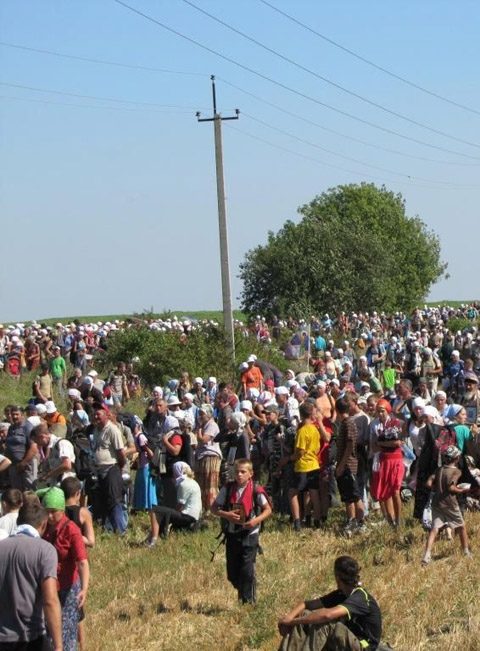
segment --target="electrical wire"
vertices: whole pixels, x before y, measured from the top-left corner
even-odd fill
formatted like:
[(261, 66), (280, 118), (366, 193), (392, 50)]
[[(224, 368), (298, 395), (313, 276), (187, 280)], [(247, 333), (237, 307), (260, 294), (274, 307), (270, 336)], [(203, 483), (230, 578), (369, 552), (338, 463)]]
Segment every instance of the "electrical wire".
[(480, 144), (473, 143), (430, 126), (399, 113), (361, 95), (317, 73), (311, 69), (282, 54), (248, 35), (194, 4), (191, 0), (180, 0), (194, 9), (230, 30), (267, 51), (275, 56), (322, 81), (376, 108), (416, 126), (460, 143), (468, 145), (476, 148), (480, 148)]
[(319, 32), (287, 13), (277, 7), (266, 0), (258, 0), (263, 4), (284, 17), (293, 22), (332, 45), (340, 49), (361, 61), (394, 78), (406, 84), (431, 96), (457, 107), (475, 114), (480, 115), (480, 110), (475, 109), (450, 99), (409, 80), (385, 68), (366, 58)]
[(138, 105), (152, 107), (182, 109), (186, 109), (194, 111), (198, 109), (198, 108), (175, 105), (165, 105), (156, 103), (127, 100), (91, 95), (82, 94), (60, 91), (25, 85), (4, 82), (0, 81), (0, 85), (10, 87), (30, 90), (38, 92), (42, 92), (78, 98), (115, 102), (134, 105)]
[(224, 78), (217, 76), (216, 79), (233, 88), (249, 96), (262, 103), (312, 126), (319, 128), (325, 131), (363, 145), (371, 147), (382, 151), (415, 159), (439, 164), (453, 165), (469, 167), (476, 167), (480, 163), (466, 163), (428, 158), (408, 153), (393, 149), (387, 148), (381, 146), (332, 129), (322, 124), (307, 118), (294, 112), (288, 110), (253, 93), (231, 82)]
[(378, 181), (401, 184), (407, 187), (411, 187), (436, 190), (440, 189), (444, 189), (441, 185), (440, 188), (416, 184), (412, 182), (408, 183), (388, 178), (375, 176), (352, 170), (306, 155), (300, 153), (272, 142), (243, 130), (233, 126), (229, 123), (225, 123), (225, 126), (229, 129), (237, 132), (242, 135), (277, 149), (306, 160), (315, 162), (328, 167), (339, 170), (343, 172), (347, 172), (362, 178), (369, 178)]
[(198, 73), (174, 70), (151, 67), (142, 66), (134, 64), (129, 64), (81, 56), (76, 56), (49, 50), (36, 48), (0, 41), (0, 46), (8, 47), (38, 53), (45, 54), (68, 59), (95, 63), (105, 65), (135, 69), (152, 72), (203, 77), (208, 77), (209, 75), (202, 73)]
[(300, 142), (316, 148), (333, 155), (358, 164), (385, 172), (412, 180), (416, 180), (431, 183), (455, 187), (474, 187), (478, 189), (480, 186), (471, 186), (467, 184), (460, 184), (416, 176), (404, 173), (401, 173), (354, 158), (344, 155), (303, 138), (284, 130), (274, 126), (269, 123), (248, 114), (242, 111), (242, 116), (252, 120), (277, 132), (287, 136)]
[(125, 107), (103, 106), (84, 104), (61, 102), (59, 102), (34, 98), (28, 98), (0, 95), (0, 99), (14, 101), (29, 102), (70, 107), (75, 107), (91, 109), (96, 109), (120, 111), (133, 112), (141, 112), (145, 113), (148, 112), (164, 114), (170, 114), (175, 113), (183, 115), (187, 114), (191, 114), (191, 109), (187, 109), (179, 110), (181, 109), (164, 110), (144, 108), (129, 108)]
[(480, 160), (480, 158), (423, 141), (389, 129), (368, 121), (326, 104), (317, 99), (253, 69), (225, 55), (166, 25), (160, 21), (128, 4), (120, 0), (112, 0), (115, 2), (136, 14), (157, 25), (169, 32), (226, 61), (254, 75), (298, 96), (330, 109), (345, 116), (384, 132), (421, 145), (474, 160)]

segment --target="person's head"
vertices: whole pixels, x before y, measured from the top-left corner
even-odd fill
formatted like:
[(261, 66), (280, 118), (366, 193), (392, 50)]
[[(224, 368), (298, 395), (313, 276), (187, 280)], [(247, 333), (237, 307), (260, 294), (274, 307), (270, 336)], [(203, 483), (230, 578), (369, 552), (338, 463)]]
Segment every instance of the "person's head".
[(11, 407), (11, 413), (12, 423), (15, 425), (19, 425), (23, 420), (24, 415), (22, 406), (16, 405)]
[(239, 459), (235, 461), (235, 480), (238, 486), (245, 486), (253, 475), (253, 466), (250, 460), (244, 459)]
[(82, 374), (82, 369), (78, 367), (76, 367), (74, 368), (73, 377), (77, 380), (81, 378), (82, 378), (83, 372)]
[(443, 454), (443, 463), (446, 465), (457, 464), (461, 456), (461, 452), (456, 446), (452, 445), (447, 447)]
[(35, 503), (36, 504), (40, 504), (40, 500), (35, 491), (31, 490), (25, 490), (27, 491), (23, 491), (22, 495), (23, 505)]
[(313, 420), (314, 415), (315, 411), (315, 407), (313, 403), (308, 401), (305, 401), (300, 405), (299, 410), (300, 417), (302, 421)]
[(247, 422), (247, 418), (244, 413), (240, 412), (234, 412), (230, 417), (228, 426), (230, 430), (234, 431), (241, 430), (244, 428)]
[(201, 423), (205, 423), (212, 418), (213, 418), (213, 409), (211, 405), (207, 403), (203, 403), (199, 409), (198, 413), (199, 419)]
[(265, 411), (267, 419), (267, 422), (274, 424), (278, 423), (278, 405), (273, 403), (266, 406), (265, 407)]
[(157, 386), (153, 388), (152, 395), (155, 400), (162, 399), (163, 397), (163, 391), (162, 387), (158, 386)]
[(450, 406), (449, 411), (447, 415), (450, 420), (455, 421), (453, 423), (465, 425), (467, 418), (467, 414), (465, 408), (458, 404), (454, 404)]
[(17, 520), (17, 526), (24, 525), (30, 525), (38, 531), (41, 536), (45, 531), (47, 524), (48, 513), (46, 509), (38, 502), (30, 502), (24, 503), (22, 507), (20, 508)]
[(253, 408), (252, 402), (249, 400), (243, 400), (240, 404), (240, 410), (248, 417)]
[(423, 411), (426, 405), (424, 400), (420, 397), (418, 397), (413, 400), (412, 405), (412, 411), (414, 419), (418, 421), (419, 420), (423, 417)]
[(350, 404), (348, 398), (342, 397), (344, 398), (338, 398), (335, 403), (335, 408), (340, 418), (344, 419), (348, 417), (350, 409)]
[(124, 374), (126, 369), (125, 363), (123, 362), (119, 362), (117, 365), (117, 372), (120, 374)]
[(216, 398), (218, 405), (219, 409), (223, 409), (229, 405), (229, 396), (228, 392), (224, 391), (218, 393)]
[(287, 387), (285, 386), (280, 386), (275, 389), (275, 397), (278, 405), (281, 407), (285, 406), (288, 400), (289, 395), (289, 391)]
[(5, 514), (10, 512), (19, 510), (23, 503), (23, 499), (21, 491), (17, 489), (10, 488), (3, 493), (1, 497), (2, 507), (4, 515)]
[(446, 405), (447, 401), (447, 397), (445, 392), (441, 391), (438, 391), (435, 397), (435, 401), (440, 412), (443, 410)]
[(392, 406), (388, 401), (384, 399), (380, 399), (376, 405), (376, 412), (378, 417), (381, 422), (385, 422), (392, 411)]
[(41, 489), (36, 493), (41, 499), (42, 506), (47, 510), (48, 516), (48, 524), (49, 528), (53, 528), (59, 522), (63, 515), (65, 510), (65, 494), (60, 488), (56, 487), (51, 487), (53, 488)]
[(183, 403), (185, 408), (189, 408), (192, 407), (193, 403), (194, 395), (188, 392), (184, 395), (183, 399)]
[(360, 582), (360, 568), (358, 562), (353, 557), (347, 556), (339, 556), (334, 563), (334, 572), (336, 581), (338, 586), (342, 591), (345, 587), (350, 593)]
[(56, 358), (60, 357), (61, 351), (59, 347), (57, 346), (56, 345), (53, 349), (53, 353), (55, 358)]
[(400, 381), (399, 388), (399, 395), (402, 400), (406, 400), (410, 398), (412, 393), (412, 386), (413, 386), (411, 381), (407, 379), (403, 379)]
[(184, 477), (188, 477), (193, 478), (194, 474), (190, 466), (186, 463), (182, 461), (177, 461), (179, 462), (174, 463), (172, 468), (173, 476), (177, 483), (181, 483)]
[(358, 394), (353, 391), (346, 391), (344, 397), (348, 402), (349, 406), (349, 413), (352, 415), (358, 413), (360, 409), (358, 406), (358, 401), (359, 397)]
[(46, 448), (49, 445), (51, 437), (51, 433), (49, 432), (47, 423), (41, 423), (32, 430), (31, 437), (38, 446), (42, 448)]
[(94, 417), (93, 418), (95, 426), (102, 428), (106, 426), (109, 421), (109, 413), (103, 406), (102, 408), (96, 409), (94, 413)]
[(81, 492), (81, 482), (77, 478), (72, 476), (64, 479), (61, 483), (60, 487), (63, 492), (65, 496), (65, 501), (73, 498), (80, 498)]

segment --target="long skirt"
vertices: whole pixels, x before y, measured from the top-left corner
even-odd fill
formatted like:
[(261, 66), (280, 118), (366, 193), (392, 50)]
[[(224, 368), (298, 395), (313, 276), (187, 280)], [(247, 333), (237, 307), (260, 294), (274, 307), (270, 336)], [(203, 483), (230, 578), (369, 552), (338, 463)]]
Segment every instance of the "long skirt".
[(154, 479), (150, 476), (150, 467), (147, 465), (142, 468), (136, 470), (136, 474), (134, 487), (133, 508), (135, 510), (150, 510), (152, 506), (156, 506), (158, 502), (157, 501), (156, 488)]
[(77, 651), (77, 646), (78, 624), (80, 620), (81, 611), (78, 607), (78, 596), (81, 590), (81, 583), (78, 579), (68, 590), (59, 590), (59, 599), (61, 604), (62, 618), (62, 631), (63, 647), (64, 651)]
[(372, 497), (379, 502), (383, 502), (392, 497), (396, 493), (400, 491), (404, 474), (403, 456), (391, 458), (388, 454), (381, 453), (380, 458), (380, 467), (379, 471), (373, 473), (371, 485), (370, 489)]
[(201, 490), (203, 509), (210, 509), (218, 494), (219, 478), (221, 463), (221, 457), (212, 455), (210, 456), (205, 456), (197, 461), (195, 471), (195, 478), (199, 485)]

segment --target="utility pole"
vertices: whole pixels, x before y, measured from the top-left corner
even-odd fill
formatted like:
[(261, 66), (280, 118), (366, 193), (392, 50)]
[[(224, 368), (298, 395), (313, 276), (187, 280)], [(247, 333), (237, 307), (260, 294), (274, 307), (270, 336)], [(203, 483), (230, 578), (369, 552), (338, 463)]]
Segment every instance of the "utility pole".
[(201, 118), (201, 113), (197, 111), (196, 115), (198, 122), (214, 122), (215, 153), (216, 165), (217, 193), (220, 249), (222, 292), (224, 326), (226, 331), (229, 351), (233, 365), (235, 362), (235, 348), (230, 276), (227, 223), (225, 189), (223, 164), (222, 131), (221, 125), (223, 120), (235, 120), (239, 118), (240, 111), (236, 109), (236, 116), (223, 117), (217, 112), (215, 78), (212, 74), (213, 118)]

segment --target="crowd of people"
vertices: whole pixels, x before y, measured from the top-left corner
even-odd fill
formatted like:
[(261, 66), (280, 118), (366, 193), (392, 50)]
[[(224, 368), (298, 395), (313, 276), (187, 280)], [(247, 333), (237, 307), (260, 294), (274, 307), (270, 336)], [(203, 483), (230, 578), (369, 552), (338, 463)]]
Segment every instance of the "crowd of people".
[[(291, 332), (284, 353), (292, 368), (283, 370), (253, 354), (239, 364), (236, 381), (221, 381), (214, 377), (192, 377), (184, 368), (177, 378), (151, 388), (140, 411), (141, 380), (135, 373), (135, 359), (126, 360), (109, 372), (99, 373), (95, 365), (98, 351), (107, 350), (109, 338), (117, 329), (137, 327), (137, 321), (46, 326), (18, 324), (0, 329), (0, 358), (4, 371), (15, 377), (25, 370), (32, 371), (32, 396), (27, 405), (5, 405), (0, 431), (0, 488), (3, 492), (0, 525), (0, 557), (12, 560), (0, 563), (1, 594), (15, 583), (13, 608), (31, 608), (21, 627), (15, 617), (0, 626), (7, 642), (36, 641), (45, 635), (40, 613), (43, 607), (53, 648), (75, 649), (83, 640), (83, 606), (88, 596), (89, 572), (87, 549), (95, 546), (94, 521), (113, 533), (124, 535), (133, 513), (148, 511), (151, 529), (144, 545), (151, 548), (177, 528), (194, 533), (217, 515), (223, 520), (227, 554), (227, 576), (244, 604), (256, 602), (255, 560), (262, 523), (272, 512), (289, 519), (295, 533), (311, 527), (321, 530), (330, 526), (329, 511), (341, 501), (346, 513), (341, 535), (365, 535), (379, 526), (401, 527), (405, 501), (414, 499), (414, 515), (429, 533), (422, 564), (429, 565), (436, 536), (458, 534), (464, 555), (471, 555), (465, 524), (466, 509), (479, 508), (480, 418), (480, 331), (476, 330), (477, 308), (473, 304), (456, 309), (429, 308), (405, 314), (343, 314), (302, 321), (256, 318), (248, 327), (237, 321), (237, 327), (267, 346), (273, 346), (284, 328)], [(299, 607), (280, 623), (284, 649), (302, 648), (291, 622), (325, 627), (324, 609), (338, 611), (347, 596), (353, 609), (363, 600), (348, 575), (356, 572), (353, 559), (343, 557), (335, 571), (343, 594)], [(176, 319), (148, 320), (149, 327), (185, 337), (194, 329), (219, 325)], [(27, 579), (14, 559), (19, 539), (32, 580), (50, 586), (26, 598), (18, 591)], [(469, 324), (460, 331), (450, 332), (448, 322), (462, 316)], [(56, 549), (58, 563), (54, 563), (50, 547), (30, 545), (40, 537)], [(372, 650), (379, 641), (378, 621), (368, 641)], [(322, 616), (297, 617), (304, 608), (322, 611)]]

